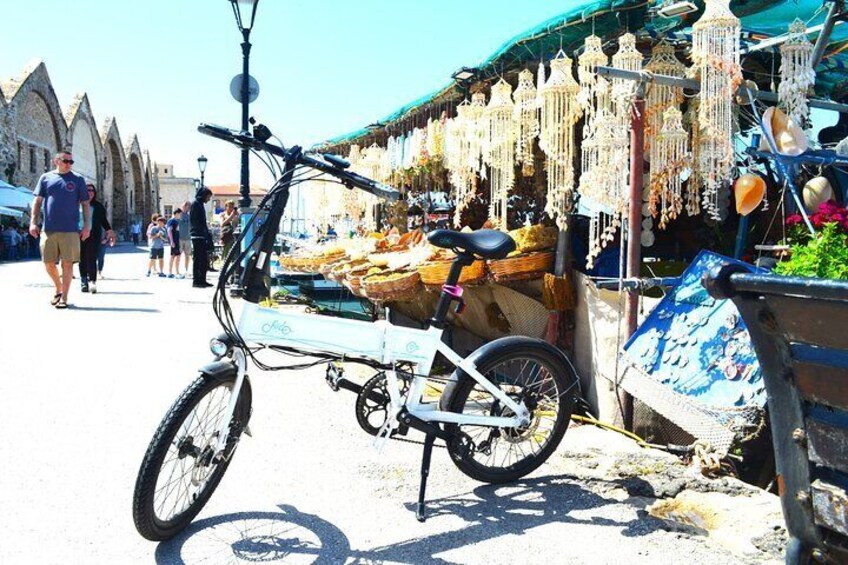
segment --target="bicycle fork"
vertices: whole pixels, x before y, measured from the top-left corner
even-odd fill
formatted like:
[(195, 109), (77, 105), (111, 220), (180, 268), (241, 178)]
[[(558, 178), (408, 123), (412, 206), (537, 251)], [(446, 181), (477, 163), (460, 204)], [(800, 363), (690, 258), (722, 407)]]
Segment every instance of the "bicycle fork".
[[(239, 348), (235, 348), (233, 352), (233, 359), (237, 369), (237, 373), (235, 382), (233, 386), (221, 427), (218, 431), (218, 437), (214, 455), (215, 458), (220, 457), (224, 452), (230, 432), (230, 424), (232, 420), (246, 373), (246, 358), (244, 352)], [(244, 428), (244, 433), (250, 437), (253, 437), (248, 425)]]

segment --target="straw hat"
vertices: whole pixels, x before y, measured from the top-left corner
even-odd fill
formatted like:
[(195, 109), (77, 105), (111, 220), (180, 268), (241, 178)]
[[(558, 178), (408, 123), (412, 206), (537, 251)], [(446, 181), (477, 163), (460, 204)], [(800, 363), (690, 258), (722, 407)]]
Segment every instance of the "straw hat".
[(763, 126), (763, 137), (760, 143), (760, 151), (771, 151), (765, 135), (772, 133), (778, 152), (785, 155), (797, 156), (804, 152), (808, 149), (808, 140), (802, 128), (796, 124), (783, 112), (775, 107), (769, 107), (762, 116)]
[(822, 176), (811, 178), (805, 185), (802, 193), (806, 211), (811, 214), (816, 212), (821, 205), (829, 200), (833, 199), (833, 191), (828, 179)]
[(737, 213), (743, 216), (746, 216), (759, 206), (766, 194), (766, 184), (764, 180), (761, 176), (749, 173), (741, 176), (734, 182), (734, 193)]

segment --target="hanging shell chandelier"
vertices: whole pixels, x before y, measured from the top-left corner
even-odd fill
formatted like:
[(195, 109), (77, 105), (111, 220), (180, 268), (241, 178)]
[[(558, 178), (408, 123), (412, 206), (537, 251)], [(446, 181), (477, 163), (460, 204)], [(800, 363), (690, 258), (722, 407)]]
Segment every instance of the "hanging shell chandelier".
[(778, 90), (779, 106), (797, 125), (804, 127), (808, 125), (809, 119), (808, 92), (815, 83), (815, 72), (812, 65), (812, 58), (814, 47), (807, 37), (806, 27), (803, 21), (796, 19), (789, 27), (788, 39), (780, 46), (781, 60), (780, 72), (781, 80)]
[(616, 116), (606, 110), (601, 110), (595, 117), (596, 126), (594, 134), (588, 141), (589, 149), (585, 156), (590, 160), (583, 165), (591, 171), (591, 182), (581, 181), (581, 195), (591, 200), (593, 204), (590, 220), (589, 251), (587, 258), (587, 267), (591, 268), (603, 248), (612, 241), (616, 232), (628, 210), (629, 182), (628, 154), (629, 138), (627, 130), (621, 126)]
[[(612, 101), (615, 114), (620, 123), (629, 129), (631, 120), (631, 105), (637, 86), (637, 82), (632, 80), (614, 78), (612, 86)], [(619, 69), (636, 72), (642, 70), (643, 57), (636, 47), (636, 36), (630, 33), (626, 33), (619, 38), (619, 48), (612, 58), (612, 66)]]
[(445, 127), (445, 148), (446, 168), (450, 171), (449, 180), (455, 191), (455, 207), (454, 224), (459, 228), (461, 214), (474, 197), (475, 193), (477, 173), (472, 165), (474, 162), (479, 170), (479, 152), (472, 158), (472, 141), (476, 136), (477, 120), (469, 116), (474, 113), (469, 100), (465, 100), (456, 107), (457, 117), (447, 120)]
[(574, 199), (575, 177), (574, 171), (575, 141), (574, 128), (582, 113), (577, 97), (581, 88), (572, 75), (572, 60), (561, 51), (551, 62), (551, 73), (542, 90), (542, 97), (540, 139), (540, 148), (546, 153), (547, 180), (546, 212), (551, 218), (555, 218), (560, 229), (565, 229), (568, 213), (572, 210)]
[(706, 7), (702, 18), (693, 25), (692, 59), (700, 73), (699, 113), (698, 122), (701, 130), (700, 145), (697, 149), (699, 162), (698, 167), (703, 180), (702, 201), (705, 210), (713, 219), (720, 220), (721, 191), (726, 191), (726, 184), (730, 178), (734, 163), (733, 132), (733, 104), (736, 87), (741, 80), (740, 59), (740, 20), (734, 16), (729, 7), (729, 0), (705, 0)]
[[(646, 151), (650, 148), (654, 136), (658, 134), (663, 124), (664, 114), (667, 109), (673, 107), (677, 108), (683, 101), (683, 89), (679, 87), (664, 85), (653, 83), (648, 90), (646, 96), (645, 127), (645, 141)], [(651, 58), (645, 66), (645, 70), (655, 74), (659, 74), (681, 78), (685, 77), (688, 68), (676, 58), (674, 47), (663, 39), (652, 49)]]
[(539, 134), (540, 129), (539, 116), (539, 107), (537, 99), (537, 89), (534, 83), (533, 73), (527, 68), (519, 73), (518, 85), (514, 93), (515, 107), (515, 120), (518, 130), (516, 136), (516, 160), (521, 166), (523, 176), (532, 176), (534, 172), (534, 140)]
[(579, 182), (579, 192), (583, 195), (591, 195), (599, 185), (595, 180), (596, 164), (598, 160), (596, 139), (598, 138), (596, 116), (602, 112), (608, 113), (611, 109), (610, 102), (610, 93), (611, 85), (604, 77), (600, 77), (596, 72), (597, 66), (609, 66), (609, 58), (603, 53), (601, 38), (592, 34), (585, 39), (584, 51), (578, 58), (578, 77), (580, 88), (578, 96), (578, 102), (583, 108), (585, 116), (581, 146), (581, 174)]
[(664, 229), (670, 220), (676, 219), (683, 209), (682, 181), (681, 174), (688, 166), (688, 134), (683, 127), (682, 114), (679, 109), (672, 107), (665, 111), (661, 128), (655, 137), (650, 150), (651, 164), (650, 191), (649, 205), (651, 214), (655, 217), (659, 214), (659, 228)]
[(465, 135), (469, 144), (469, 166), (476, 172), (482, 173), (485, 176), (481, 161), (483, 153), (484, 139), (486, 135), (486, 121), (484, 117), (484, 113), (486, 109), (486, 98), (484, 92), (479, 91), (472, 94), (471, 102), (467, 111), (467, 115), (469, 122)]
[(512, 97), (512, 86), (502, 79), (492, 87), (491, 99), (485, 109), (483, 117), (486, 125), (483, 158), (489, 167), (490, 193), (489, 218), (496, 227), (503, 230), (507, 230), (507, 201), (509, 192), (512, 188), (515, 180), (516, 144), (516, 131), (514, 115), (514, 103)]

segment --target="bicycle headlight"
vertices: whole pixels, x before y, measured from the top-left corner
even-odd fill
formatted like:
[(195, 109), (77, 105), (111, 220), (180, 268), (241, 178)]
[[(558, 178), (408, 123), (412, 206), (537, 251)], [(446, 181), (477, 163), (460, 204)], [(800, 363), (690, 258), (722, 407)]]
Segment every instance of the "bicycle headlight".
[(224, 357), (228, 353), (230, 348), (228, 344), (217, 337), (210, 340), (210, 349), (214, 356), (218, 358)]

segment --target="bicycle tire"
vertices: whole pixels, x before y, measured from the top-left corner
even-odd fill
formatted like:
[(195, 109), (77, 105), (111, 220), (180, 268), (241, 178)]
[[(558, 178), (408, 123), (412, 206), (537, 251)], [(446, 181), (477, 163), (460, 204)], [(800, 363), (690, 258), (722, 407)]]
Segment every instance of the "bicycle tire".
[[(537, 402), (531, 424), (525, 428), (498, 428), (449, 423), (445, 424), (445, 429), (454, 439), (447, 442), (447, 448), (453, 462), (466, 475), (481, 482), (498, 484), (515, 481), (535, 470), (546, 461), (559, 445), (569, 425), (578, 388), (576, 375), (571, 367), (549, 349), (549, 344), (528, 340), (496, 348), (477, 361), (478, 371), (516, 399), (528, 394), (531, 402)], [(510, 411), (481, 387), (464, 371), (457, 369), (457, 378), (446, 386), (441, 402), (443, 410), (458, 413), (470, 412), (468, 402), (471, 395), (489, 395), (489, 406), (475, 398), (471, 401), (489, 415), (511, 415)], [(507, 455), (501, 463), (486, 464), (474, 458), (483, 443), (488, 442), (483, 453), (504, 438), (503, 442), (518, 445), (543, 434), (546, 439), (538, 451), (521, 452), (521, 456), (509, 461)], [(521, 361), (532, 361), (546, 369), (549, 378), (545, 377), (544, 387), (535, 392), (529, 386), (521, 387), (522, 372), (516, 377), (505, 374), (505, 368), (499, 376), (495, 374), (499, 367)], [(544, 416), (556, 402), (556, 416), (548, 429), (539, 427)], [(476, 444), (469, 431), (488, 430), (489, 437)], [(515, 388), (522, 388), (520, 395)], [(533, 401), (532, 396), (541, 396)]]
[[(207, 447), (199, 454), (180, 454), (184, 448), (184, 441), (187, 437), (192, 448), (196, 448), (194, 439), (189, 433), (192, 429), (185, 430), (185, 437), (177, 438), (185, 423), (204, 399), (222, 387), (232, 390), (236, 377), (234, 373), (216, 378), (202, 374), (186, 388), (174, 403), (161, 422), (148, 447), (139, 470), (133, 496), (133, 517), (136, 528), (143, 537), (152, 541), (161, 541), (173, 538), (189, 524), (200, 511), (216, 489), (231, 461), (240, 436), (249, 422), (252, 399), (252, 392), (249, 379), (245, 376), (230, 426), (230, 432), (226, 447), (226, 456), (221, 462), (198, 465), (199, 459), (203, 458), (209, 447), (217, 438), (217, 433), (205, 439)], [(178, 450), (177, 459), (184, 460), (190, 455), (195, 459), (191, 469), (192, 475), (197, 469), (205, 473), (204, 469), (214, 464), (214, 469), (208, 473), (186, 507), (172, 516), (165, 519), (158, 517), (156, 509), (157, 484), (167, 456), (173, 444)], [(170, 475), (166, 487), (172, 483)], [(186, 486), (186, 497), (191, 488)]]

